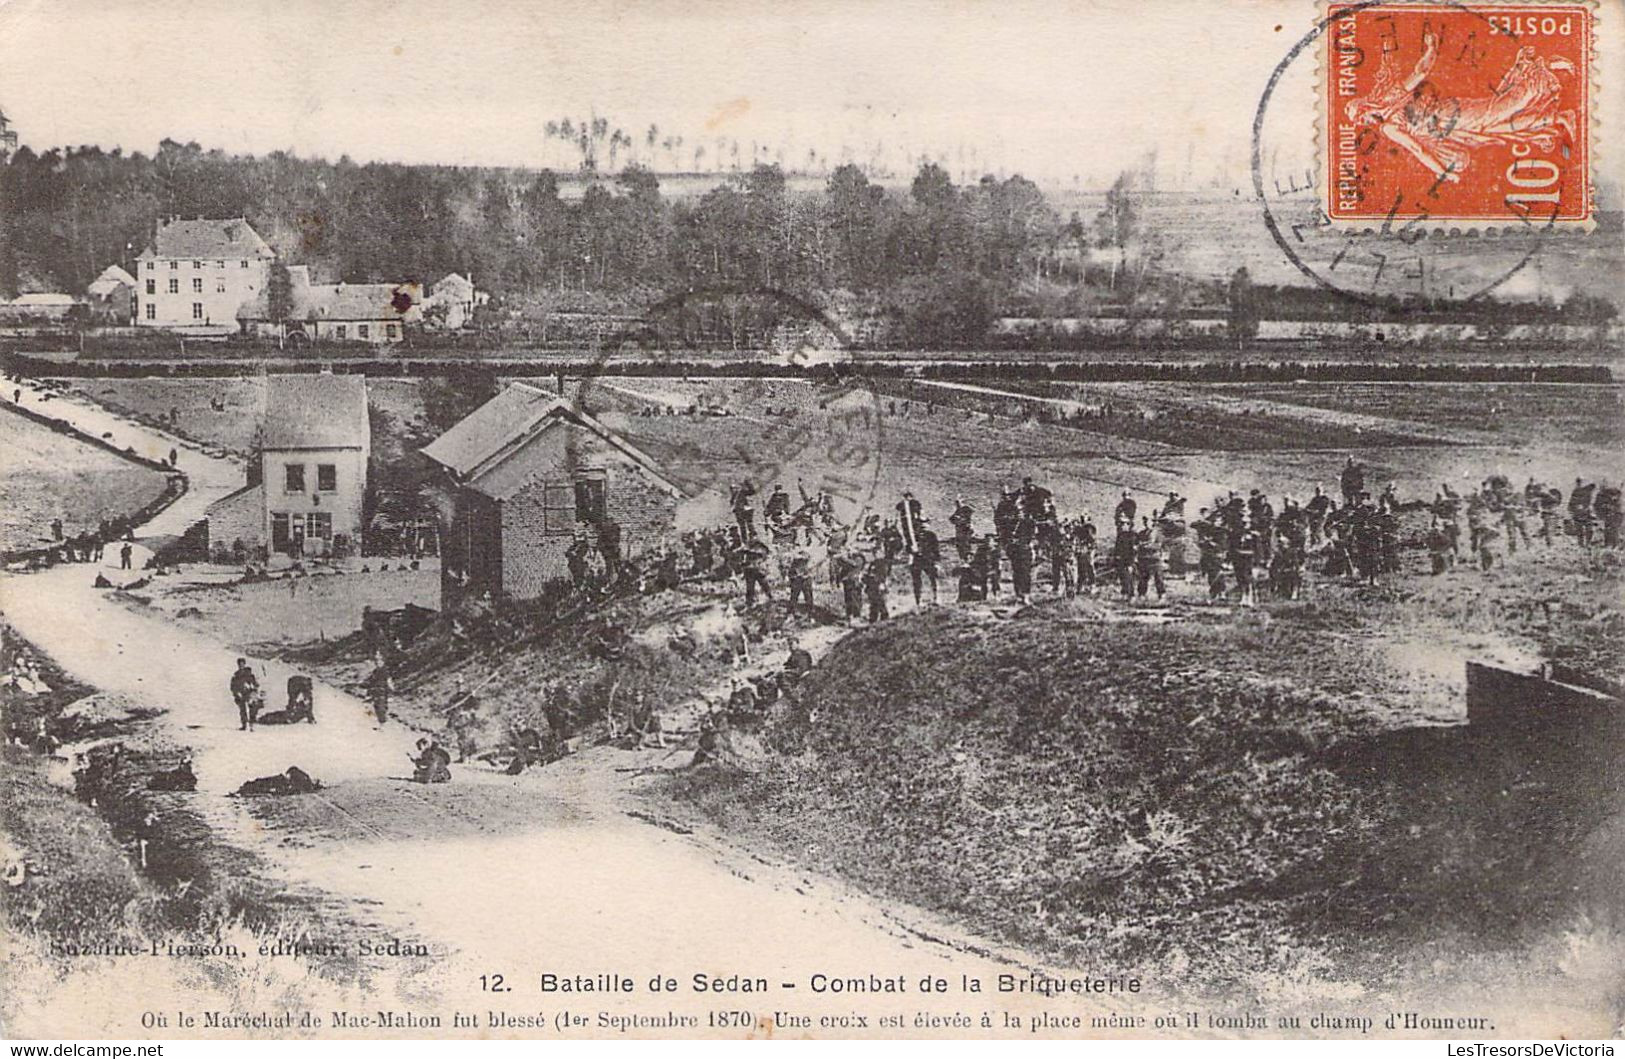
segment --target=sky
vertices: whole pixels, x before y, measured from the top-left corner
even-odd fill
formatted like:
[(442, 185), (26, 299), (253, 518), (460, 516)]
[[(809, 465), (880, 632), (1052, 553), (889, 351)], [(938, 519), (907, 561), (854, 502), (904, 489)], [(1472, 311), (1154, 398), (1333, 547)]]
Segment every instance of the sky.
[(87, 143), (150, 152), (166, 136), (245, 153), (290, 148), (300, 153), (369, 160), (535, 166), (568, 160), (542, 132), (548, 119), (598, 114), (633, 133), (641, 148), (649, 124), (685, 137), (684, 160), (719, 137), (784, 146), (787, 164), (804, 162), (809, 148), (838, 161), (843, 145), (862, 153), (880, 141), (898, 158), (939, 153), (991, 171), (1020, 172), (1046, 182), (1101, 184), (1156, 149), (1165, 180), (1207, 179), (1221, 166), (1242, 166), (1254, 107), (1271, 67), (1312, 20), (1313, 5), (1262, 0), (1067, 3), (804, 0), (695, 2), (428, 0), (232, 0), (0, 0), (0, 104), (31, 147)]
[[(0, 105), (31, 147), (90, 144), (151, 152), (165, 136), (240, 153), (285, 149), (332, 158), (513, 166), (572, 165), (568, 149), (543, 135), (549, 119), (598, 115), (631, 133), (641, 150), (648, 125), (685, 137), (684, 166), (699, 143), (713, 156), (718, 138), (783, 147), (787, 168), (804, 163), (809, 147), (832, 161), (880, 142), (904, 172), (923, 151), (959, 168), (1028, 176), (1042, 183), (1101, 187), (1154, 152), (1159, 187), (1245, 186), (1253, 114), (1273, 68), (1316, 22), (1315, 0), (691, 0), (270, 0), (0, 0)], [(1301, 60), (1276, 92), (1272, 118), (1307, 161), (1313, 154), (1314, 69)], [(1601, 0), (1604, 103), (1621, 112), (1619, 28), (1625, 0)], [(1621, 157), (1608, 136), (1603, 172)]]

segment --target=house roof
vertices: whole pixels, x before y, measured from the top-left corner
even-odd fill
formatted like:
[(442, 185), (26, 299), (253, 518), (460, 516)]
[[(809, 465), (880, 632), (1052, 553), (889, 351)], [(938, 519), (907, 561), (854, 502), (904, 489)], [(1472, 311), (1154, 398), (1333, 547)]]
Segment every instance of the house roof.
[(452, 272), (435, 282), (430, 289), (432, 294), (437, 296), (454, 293), (472, 296), (475, 288), (471, 279), (458, 273)]
[(100, 297), (104, 297), (110, 294), (120, 286), (135, 286), (137, 280), (115, 263), (105, 269), (88, 285), (87, 292)]
[[(400, 322), (415, 319), (423, 300), (421, 285), (414, 283), (390, 284), (311, 284), (307, 266), (289, 266), (288, 319), (313, 321)], [(238, 309), (237, 318), (247, 320), (270, 320), (270, 291), (268, 285)]]
[(241, 497), (247, 493), (260, 491), (264, 484), (260, 482), (252, 482), (244, 485), (230, 493), (212, 502), (206, 506), (205, 513), (209, 514)]
[(525, 383), (512, 383), (422, 450), (427, 457), (443, 466), (470, 487), (499, 500), (512, 495), (529, 478), (510, 459), (556, 422), (570, 422), (592, 432), (628, 457), (665, 490), (678, 497), (682, 491), (664, 475), (652, 459), (590, 415), (553, 394)]
[(140, 254), (138, 259), (163, 258), (222, 259), (273, 258), (274, 252), (245, 219), (240, 218), (176, 220), (160, 224), (156, 231), (154, 243)]
[(397, 284), (378, 283), (374, 284), (344, 284), (311, 286), (313, 318), (340, 321), (387, 321), (398, 322), (406, 319), (423, 301), (421, 286), (414, 283)]
[(54, 292), (21, 293), (8, 304), (16, 306), (60, 306), (65, 307), (74, 305), (77, 301), (72, 295)]
[(367, 448), (369, 443), (370, 431), (365, 377), (358, 375), (277, 375), (266, 376), (266, 401), (262, 445), (267, 449), (334, 448)]

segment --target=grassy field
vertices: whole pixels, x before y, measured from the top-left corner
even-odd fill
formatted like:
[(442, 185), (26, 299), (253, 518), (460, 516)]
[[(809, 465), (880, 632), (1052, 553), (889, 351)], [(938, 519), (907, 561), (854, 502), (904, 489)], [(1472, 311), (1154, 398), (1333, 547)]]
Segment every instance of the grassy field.
[(100, 520), (134, 512), (162, 494), (166, 481), (165, 474), (123, 459), (106, 450), (54, 432), (18, 414), (0, 410), (0, 466), (5, 470), (0, 482), (0, 549), (36, 547), (51, 542), (50, 521), (61, 517), (66, 535), (96, 529)]
[[(660, 379), (606, 376), (566, 392), (650, 454), (693, 497), (685, 509), (684, 526), (726, 521), (728, 487), (741, 479), (834, 488), (848, 516), (862, 509), (889, 512), (904, 489), (913, 490), (939, 525), (962, 494), (986, 521), (998, 489), (1030, 475), (1053, 490), (1062, 513), (1087, 510), (1100, 524), (1125, 488), (1145, 502), (1177, 489), (1201, 505), (1224, 490), (1256, 488), (1304, 496), (1318, 483), (1332, 489), (1345, 452), (1365, 461), (1372, 483), (1396, 482), (1405, 496), (1431, 497), (1440, 480), (1474, 484), (1491, 472), (1568, 484), (1574, 475), (1614, 475), (1622, 428), (1619, 388), (1602, 386), (1394, 384), (1261, 386), (1181, 384), (995, 384), (1015, 394), (1014, 400), (901, 382), (835, 391), (802, 381)], [(257, 380), (144, 380), (87, 382), (92, 397), (157, 414), (180, 407), (183, 426), (209, 442), (233, 449), (245, 443), (245, 411), (257, 406)], [(368, 385), (375, 416), (374, 452), (400, 457), (428, 436), (418, 385), (408, 380), (373, 380)], [(1058, 409), (1108, 405), (1126, 413), (1062, 426), (1045, 420)], [(665, 415), (697, 404), (727, 407), (729, 416)], [(209, 411), (211, 394), (236, 414)]]
[[(971, 929), (1078, 966), (1124, 966), (1254, 998), (1284, 976), (1374, 983), (1427, 974), (1442, 955), (1453, 972), (1471, 958), (1518, 960), (1562, 932), (1623, 921), (1625, 902), (1600, 859), (1625, 841), (1625, 740), (1619, 731), (1550, 731), (1518, 740), (1462, 725), (1461, 699), (1419, 688), (1413, 655), (1458, 673), (1471, 644), (1495, 642), (1536, 655), (1608, 659), (1616, 677), (1625, 648), (1621, 563), (1583, 559), (1575, 548), (1558, 561), (1519, 567), (1487, 580), (1465, 571), (1396, 591), (1322, 594), (1311, 604), (1273, 604), (1243, 615), (1195, 613), (1165, 626), (1103, 619), (1094, 604), (1048, 603), (1003, 620), (952, 610), (927, 611), (849, 636), (812, 673), (800, 707), (782, 711), (763, 739), (775, 751), (754, 767), (702, 769), (669, 781), (667, 796), (748, 843), (956, 918)], [(1561, 585), (1558, 607), (1531, 606)], [(1623, 950), (1607, 931), (1588, 938)]]
[(1257, 386), (1245, 388), (1250, 397), (1286, 404), (1358, 412), (1403, 422), (1452, 427), (1493, 434), (1513, 442), (1560, 443), (1619, 447), (1625, 443), (1625, 391), (1616, 385), (1420, 384), (1408, 385), (1302, 383), (1289, 386)]

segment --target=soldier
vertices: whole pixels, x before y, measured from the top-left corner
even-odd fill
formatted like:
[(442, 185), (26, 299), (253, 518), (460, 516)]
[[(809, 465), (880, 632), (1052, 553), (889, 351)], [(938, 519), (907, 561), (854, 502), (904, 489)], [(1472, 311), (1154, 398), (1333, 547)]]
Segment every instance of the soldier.
[[(988, 533), (979, 544), (966, 568), (969, 573), (968, 581), (962, 578), (961, 601), (969, 601), (967, 597), (978, 601), (990, 599), (997, 595), (1000, 577), (998, 567), (999, 563), (996, 538)], [(963, 591), (967, 587), (971, 588), (969, 592)]]
[(1160, 523), (1153, 524), (1148, 517), (1142, 517), (1142, 527), (1135, 537), (1135, 564), (1138, 575), (1136, 590), (1136, 598), (1146, 598), (1148, 587), (1154, 583), (1158, 600), (1165, 596), (1165, 585), (1163, 573), (1164, 559), (1163, 555), (1164, 543), (1163, 533)]
[(1326, 520), (1333, 506), (1331, 498), (1325, 495), (1321, 487), (1316, 484), (1314, 495), (1304, 508), (1308, 521), (1309, 544), (1317, 547), (1322, 541), (1324, 536)]
[(1454, 557), (1450, 545), (1449, 537), (1444, 528), (1439, 516), (1435, 514), (1431, 519), (1427, 539), (1427, 545), (1430, 557), (1432, 575), (1441, 575), (1452, 566)]
[(1487, 572), (1491, 569), (1495, 561), (1494, 549), (1501, 535), (1500, 525), (1497, 521), (1481, 515), (1476, 548), (1481, 570)]
[(916, 549), (910, 561), (910, 574), (915, 605), (919, 606), (921, 602), (923, 579), (929, 579), (933, 606), (939, 602), (938, 570), (941, 554), (939, 538), (925, 519), (920, 519), (916, 533)]
[(812, 562), (810, 553), (806, 545), (797, 545), (790, 552), (786, 571), (790, 589), (789, 605), (793, 610), (798, 602), (803, 600), (810, 611), (813, 606), (813, 593)]
[(1554, 487), (1544, 490), (1539, 501), (1540, 537), (1549, 547), (1561, 531), (1561, 513), (1563, 505), (1562, 491)]
[(1238, 590), (1240, 605), (1247, 607), (1255, 606), (1256, 601), (1256, 588), (1255, 565), (1258, 554), (1258, 534), (1252, 529), (1244, 529), (1230, 545), (1230, 555)]
[(905, 491), (902, 498), (895, 506), (898, 516), (898, 538), (902, 548), (897, 554), (904, 552), (912, 553), (916, 550), (918, 529), (923, 520), (921, 505), (918, 499), (910, 492)]
[(253, 730), (258, 711), (255, 704), (260, 695), (260, 688), (256, 677), (245, 658), (237, 658), (236, 668), (229, 682), (230, 690), (239, 714), (240, 730), (245, 731)]
[(755, 537), (754, 515), (755, 511), (754, 500), (756, 490), (748, 477), (732, 490), (730, 501), (737, 525), (743, 536)]
[(1574, 488), (1569, 497), (1569, 514), (1574, 526), (1574, 533), (1582, 546), (1588, 546), (1592, 543), (1594, 526), (1593, 501), (1596, 485), (1585, 483), (1577, 476)]
[(1035, 525), (1031, 517), (1024, 514), (1019, 518), (1012, 534), (1008, 549), (1011, 568), (1013, 588), (1017, 603), (1024, 605), (1030, 602), (1036, 533)]
[(1082, 516), (1074, 524), (1071, 536), (1071, 542), (1076, 573), (1075, 591), (1087, 590), (1089, 595), (1093, 595), (1097, 585), (1095, 566), (1098, 543), (1096, 527), (1086, 516)]
[(889, 611), (887, 603), (887, 591), (891, 568), (891, 560), (883, 556), (878, 556), (869, 561), (862, 574), (862, 585), (868, 605), (868, 621), (873, 624), (889, 618)]
[(1119, 531), (1127, 527), (1130, 532), (1134, 530), (1137, 505), (1129, 490), (1125, 489), (1119, 502), (1114, 509), (1114, 523)]
[(1432, 512), (1438, 520), (1451, 550), (1451, 566), (1460, 556), (1460, 525), (1461, 499), (1447, 483), (1442, 483), (1440, 492), (1436, 494)]
[(1000, 545), (1007, 549), (1020, 516), (1020, 508), (1016, 490), (1006, 488), (1001, 491), (1001, 497), (995, 508), (993, 518), (995, 534)]
[(1525, 521), (1526, 503), (1512, 493), (1504, 498), (1502, 509), (1502, 522), (1507, 541), (1508, 555), (1516, 552), (1519, 537), (1527, 550), (1533, 545)]
[(781, 484), (776, 483), (764, 509), (764, 515), (769, 521), (773, 521), (788, 517), (790, 510), (790, 497)]
[(1599, 485), (1593, 507), (1598, 525), (1602, 532), (1602, 544), (1607, 547), (1617, 547), (1620, 539), (1622, 516), (1622, 502), (1621, 489), (1615, 486)]
[(1265, 494), (1261, 490), (1253, 489), (1247, 503), (1249, 523), (1257, 535), (1258, 559), (1259, 564), (1268, 564), (1273, 546), (1274, 524), (1274, 511)]
[(847, 547), (839, 552), (832, 558), (831, 569), (832, 577), (841, 588), (845, 615), (849, 624), (857, 620), (862, 614), (862, 577), (867, 561), (861, 552), (854, 547)]
[(450, 756), (433, 738), (423, 737), (418, 739), (416, 745), (417, 751), (416, 755), (408, 755), (412, 759), (414, 768), (413, 777), (414, 782), (430, 784), (449, 782), (451, 778), (449, 767), (451, 761)]
[(1358, 463), (1351, 454), (1348, 456), (1340, 477), (1340, 485), (1345, 508), (1353, 506), (1365, 491), (1365, 470), (1363, 465)]
[(479, 724), (479, 705), (477, 696), (467, 691), (464, 677), (460, 672), (456, 677), (456, 688), (448, 709), (448, 727), (452, 733), (457, 749), (457, 763), (463, 763), (476, 754), (478, 748), (475, 732)]
[(389, 700), (394, 687), (383, 656), (380, 652), (375, 657), (375, 667), (363, 683), (372, 709), (379, 727), (388, 722), (389, 715)]
[(1209, 602), (1222, 598), (1224, 591), (1223, 573), (1225, 540), (1222, 531), (1209, 517), (1208, 509), (1204, 508), (1199, 511), (1199, 518), (1190, 525), (1195, 534), (1199, 555), (1199, 568), (1207, 583)]
[(961, 497), (956, 497), (954, 510), (949, 519), (950, 524), (954, 527), (954, 543), (961, 563), (969, 562), (976, 546), (972, 524), (975, 510)]
[(1131, 600), (1134, 596), (1135, 586), (1136, 561), (1138, 546), (1137, 538), (1134, 528), (1119, 521), (1112, 556), (1122, 598)]
[(1053, 511), (1051, 491), (1034, 483), (1032, 477), (1024, 477), (1018, 499), (1022, 513), (1036, 520), (1042, 520), (1046, 507)]
[(745, 604), (747, 608), (755, 605), (756, 591), (758, 585), (768, 601), (772, 600), (772, 592), (764, 571), (764, 564), (770, 552), (766, 544), (753, 536), (746, 536), (734, 553), (734, 562), (743, 577), (746, 596)]

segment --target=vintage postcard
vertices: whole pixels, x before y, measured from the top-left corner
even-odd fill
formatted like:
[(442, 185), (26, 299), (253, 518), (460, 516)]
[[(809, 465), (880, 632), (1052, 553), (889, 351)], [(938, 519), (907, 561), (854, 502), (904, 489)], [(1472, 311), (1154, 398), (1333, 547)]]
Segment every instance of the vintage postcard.
[(216, 2), (0, 0), (0, 1035), (36, 1041), (884, 1038), (1605, 1042), (1558, 1054), (1608, 1055), (1625, 1026), (1625, 187), (1625, 5), (1619, 0), (973, 0)]

